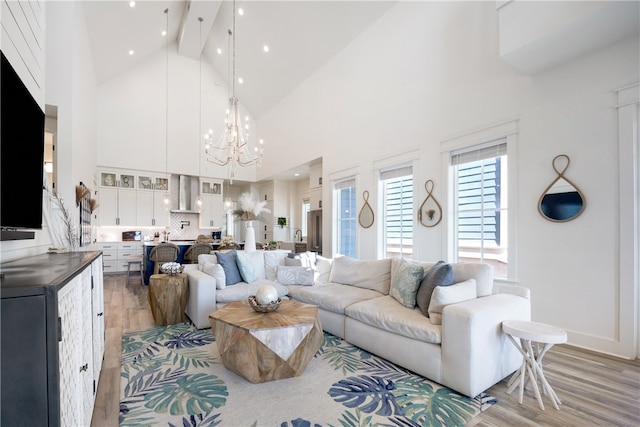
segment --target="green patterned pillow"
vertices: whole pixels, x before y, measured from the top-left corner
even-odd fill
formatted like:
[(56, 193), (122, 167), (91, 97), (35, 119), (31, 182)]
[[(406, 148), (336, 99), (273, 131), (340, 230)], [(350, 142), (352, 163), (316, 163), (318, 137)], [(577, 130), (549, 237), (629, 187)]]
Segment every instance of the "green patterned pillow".
[(417, 291), (423, 276), (423, 266), (413, 264), (403, 258), (393, 258), (391, 264), (391, 272), (390, 295), (404, 306), (413, 309), (416, 304), (416, 297)]

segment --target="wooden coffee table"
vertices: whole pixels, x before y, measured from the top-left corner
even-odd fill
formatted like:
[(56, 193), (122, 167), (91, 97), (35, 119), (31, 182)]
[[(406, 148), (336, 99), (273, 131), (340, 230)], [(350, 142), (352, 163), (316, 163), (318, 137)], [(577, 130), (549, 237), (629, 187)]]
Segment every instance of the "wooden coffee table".
[(259, 313), (253, 310), (247, 302), (231, 302), (209, 316), (212, 329), (222, 361), (225, 367), (253, 383), (258, 383), (287, 378), (301, 375), (306, 367), (323, 343), (323, 333), (316, 306), (285, 299), (276, 311), (268, 313)]

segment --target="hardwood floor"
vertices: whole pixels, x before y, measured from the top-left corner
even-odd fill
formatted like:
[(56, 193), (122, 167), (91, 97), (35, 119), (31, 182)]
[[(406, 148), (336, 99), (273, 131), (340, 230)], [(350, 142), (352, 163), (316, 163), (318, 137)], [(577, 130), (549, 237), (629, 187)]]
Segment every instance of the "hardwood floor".
[[(545, 376), (562, 401), (561, 410), (555, 410), (543, 395), (544, 411), (539, 408), (531, 390), (525, 390), (523, 404), (519, 404), (517, 389), (510, 395), (506, 394), (506, 379), (492, 387), (486, 392), (498, 399), (498, 403), (473, 419), (468, 425), (478, 427), (531, 426), (640, 426), (640, 360), (630, 361), (580, 349), (566, 345), (556, 345), (548, 352), (543, 361)], [(119, 405), (121, 339), (123, 333), (148, 329), (155, 326), (147, 298), (147, 287), (142, 285), (137, 278), (127, 285), (125, 275), (106, 275), (104, 281), (106, 336), (105, 353), (91, 426), (118, 427)]]

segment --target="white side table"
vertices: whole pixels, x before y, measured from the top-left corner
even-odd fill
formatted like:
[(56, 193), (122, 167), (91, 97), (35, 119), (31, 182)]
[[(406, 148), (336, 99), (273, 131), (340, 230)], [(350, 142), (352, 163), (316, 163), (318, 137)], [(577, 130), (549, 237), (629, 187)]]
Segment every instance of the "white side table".
[[(545, 378), (542, 367), (542, 360), (547, 351), (555, 344), (566, 343), (567, 335), (564, 330), (550, 325), (526, 321), (507, 320), (502, 322), (502, 329), (510, 340), (523, 356), (523, 362), (521, 368), (515, 372), (508, 382), (508, 395), (519, 385), (519, 403), (522, 404), (524, 388), (528, 376), (541, 409), (544, 410), (540, 388), (542, 388), (544, 394), (548, 395), (556, 409), (559, 409), (560, 400)], [(539, 381), (541, 387), (537, 386)]]

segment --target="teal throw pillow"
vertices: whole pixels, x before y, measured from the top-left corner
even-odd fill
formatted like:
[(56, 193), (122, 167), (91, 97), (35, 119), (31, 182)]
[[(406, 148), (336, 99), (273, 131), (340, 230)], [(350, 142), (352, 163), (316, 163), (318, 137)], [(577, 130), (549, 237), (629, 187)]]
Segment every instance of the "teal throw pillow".
[(444, 261), (438, 261), (426, 274), (420, 284), (416, 297), (416, 303), (425, 316), (429, 317), (429, 313), (428, 311), (433, 291), (436, 286), (449, 286), (453, 284), (453, 270), (452, 266)]
[(216, 253), (217, 258), (218, 262), (222, 267), (224, 271), (225, 275), (226, 282), (226, 286), (233, 285), (237, 283), (242, 282), (242, 278), (239, 270), (237, 264), (237, 252), (235, 249), (228, 252), (220, 252)]
[(403, 258), (393, 258), (391, 265), (391, 281), (389, 294), (404, 306), (413, 309), (416, 304), (416, 296), (424, 271), (423, 267), (412, 263)]
[(241, 276), (244, 282), (249, 283), (253, 283), (256, 279), (256, 274), (251, 257), (247, 253), (241, 252), (237, 252), (237, 265)]

